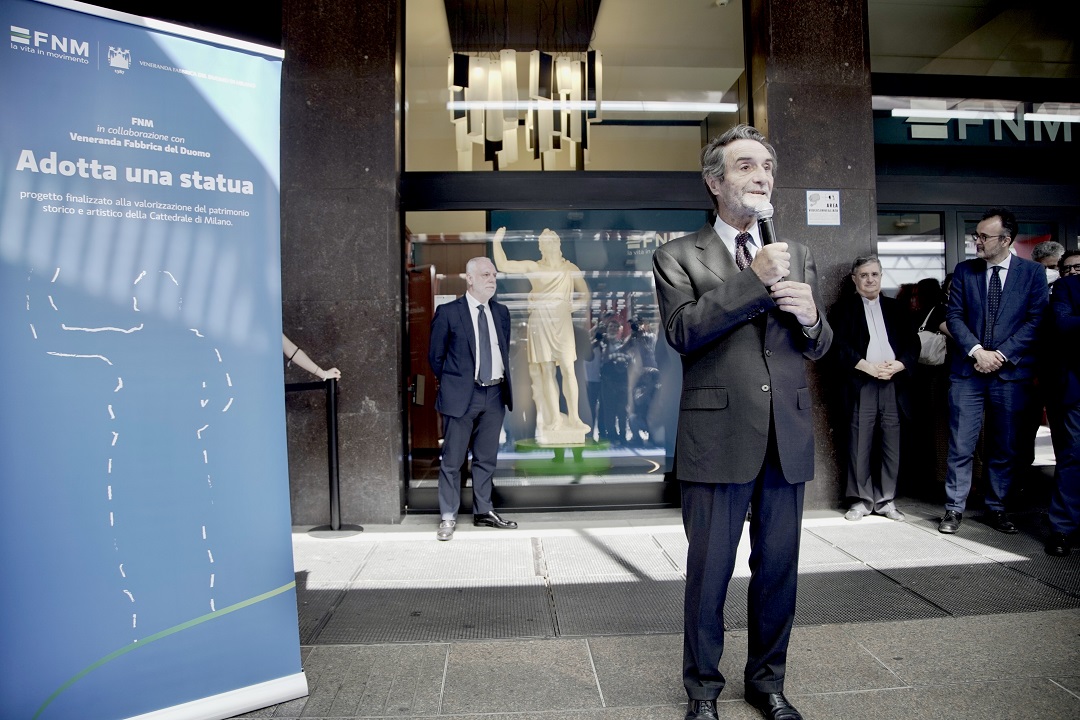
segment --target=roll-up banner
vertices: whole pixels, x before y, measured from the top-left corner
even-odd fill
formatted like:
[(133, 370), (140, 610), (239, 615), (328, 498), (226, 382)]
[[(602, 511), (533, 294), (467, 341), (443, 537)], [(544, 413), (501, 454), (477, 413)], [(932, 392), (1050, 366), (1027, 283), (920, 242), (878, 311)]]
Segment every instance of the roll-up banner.
[(223, 718), (307, 694), (300, 656), (290, 534), (280, 321), (279, 115), (281, 51), (63, 0), (0, 0), (1, 27), (8, 36), (0, 62), (0, 337), (0, 564), (6, 577), (0, 621), (0, 717), (8, 719)]

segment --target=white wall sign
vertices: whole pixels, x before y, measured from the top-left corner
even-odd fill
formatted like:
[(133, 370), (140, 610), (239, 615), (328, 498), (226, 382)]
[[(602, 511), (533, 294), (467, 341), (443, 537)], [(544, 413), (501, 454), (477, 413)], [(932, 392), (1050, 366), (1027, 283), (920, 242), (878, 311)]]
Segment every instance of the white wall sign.
[(840, 226), (840, 194), (838, 190), (808, 190), (806, 194), (807, 202), (807, 224), (811, 226)]

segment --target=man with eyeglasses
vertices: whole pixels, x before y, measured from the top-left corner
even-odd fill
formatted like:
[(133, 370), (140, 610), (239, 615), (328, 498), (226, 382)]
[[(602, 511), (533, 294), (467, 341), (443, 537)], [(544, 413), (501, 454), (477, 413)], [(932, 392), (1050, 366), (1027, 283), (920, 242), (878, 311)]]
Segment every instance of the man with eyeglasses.
[(1060, 277), (1065, 277), (1071, 275), (1080, 275), (1080, 250), (1066, 250), (1062, 256), (1059, 262)]
[(986, 509), (985, 522), (998, 531), (1009, 534), (1018, 532), (1005, 511), (1005, 501), (1017, 468), (1020, 435), (1033, 398), (1037, 332), (1048, 303), (1048, 290), (1043, 266), (1010, 253), (1019, 229), (1012, 211), (993, 207), (984, 214), (973, 236), (977, 258), (960, 263), (955, 268), (946, 317), (947, 326), (959, 349), (950, 360), (950, 441), (947, 465), (945, 514), (937, 529), (949, 535), (958, 531), (972, 484), (973, 455), (985, 417), (987, 482), (984, 497)]

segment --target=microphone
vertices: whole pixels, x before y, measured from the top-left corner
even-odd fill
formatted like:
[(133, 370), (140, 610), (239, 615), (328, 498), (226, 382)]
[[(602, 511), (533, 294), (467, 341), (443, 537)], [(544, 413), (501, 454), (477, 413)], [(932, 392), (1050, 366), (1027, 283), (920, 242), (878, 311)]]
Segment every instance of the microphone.
[(766, 201), (756, 208), (756, 213), (761, 240), (763, 245), (771, 244), (776, 241), (775, 231), (773, 219), (774, 209), (770, 202)]

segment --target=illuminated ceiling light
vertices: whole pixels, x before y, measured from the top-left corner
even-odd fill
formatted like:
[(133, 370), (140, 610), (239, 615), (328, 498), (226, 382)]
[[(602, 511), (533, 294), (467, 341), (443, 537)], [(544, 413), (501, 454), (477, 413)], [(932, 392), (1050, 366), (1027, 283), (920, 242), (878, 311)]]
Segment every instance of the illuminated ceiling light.
[(891, 111), (892, 117), (905, 117), (921, 119), (962, 119), (985, 120), (1015, 120), (1016, 116), (1014, 112), (1007, 111), (940, 109), (896, 108)]
[(1080, 114), (1064, 114), (1042, 113), (1029, 113), (1024, 116), (1026, 120), (1048, 122), (1080, 123)]
[[(609, 112), (642, 113), (734, 113), (738, 111), (738, 105), (734, 103), (673, 101), (612, 101), (603, 101), (603, 108)], [(522, 100), (508, 101), (504, 99), (497, 103), (491, 100), (483, 101), (466, 101), (452, 100), (447, 103), (447, 110), (468, 110), (476, 108), (509, 110), (527, 112), (536, 108), (537, 101)], [(583, 100), (581, 101), (553, 101), (553, 110), (581, 111), (589, 113), (598, 112), (599, 104), (594, 101)]]

